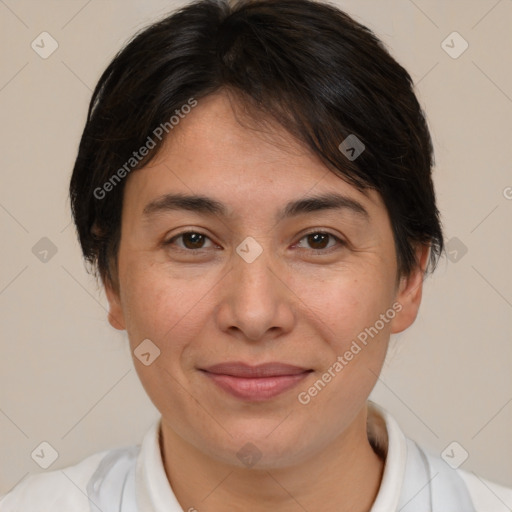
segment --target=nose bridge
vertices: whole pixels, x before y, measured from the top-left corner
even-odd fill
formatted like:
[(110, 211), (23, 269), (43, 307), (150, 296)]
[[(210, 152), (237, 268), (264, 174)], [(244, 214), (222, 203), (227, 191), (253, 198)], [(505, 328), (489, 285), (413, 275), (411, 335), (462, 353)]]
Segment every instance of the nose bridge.
[(264, 245), (251, 237), (247, 237), (236, 249), (236, 255), (234, 255), (234, 279), (232, 292), (236, 295), (242, 306), (253, 308), (254, 313), (262, 306), (270, 307), (274, 301), (277, 290), (277, 283), (275, 283), (275, 274), (272, 270), (273, 260), (269, 243)]
[(221, 312), (219, 319), (224, 330), (235, 328), (244, 333), (245, 337), (254, 340), (262, 339), (269, 330), (274, 331), (278, 328), (285, 331), (291, 328), (294, 317), (285, 287), (278, 277), (278, 273), (274, 269), (278, 263), (273, 256), (269, 243), (259, 242), (248, 236), (237, 248), (233, 255), (233, 266), (229, 281), (226, 285)]
[(271, 269), (272, 261), (269, 249), (265, 249), (262, 253), (253, 260), (248, 261), (239, 256), (235, 261), (234, 265), (237, 278), (236, 285), (242, 293), (252, 292), (252, 289), (255, 293), (268, 292), (266, 289), (270, 286), (271, 282), (275, 276)]

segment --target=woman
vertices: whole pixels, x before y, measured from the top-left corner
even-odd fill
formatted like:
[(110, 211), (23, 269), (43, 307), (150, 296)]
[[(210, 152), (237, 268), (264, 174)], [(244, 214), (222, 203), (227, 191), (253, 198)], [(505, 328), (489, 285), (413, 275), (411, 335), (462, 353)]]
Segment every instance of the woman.
[(430, 135), (408, 73), (393, 59), (373, 33), (333, 6), (308, 0), (262, 0), (237, 2), (198, 0), (141, 32), (111, 62), (94, 91), (70, 186), (73, 213), (85, 259), (96, 265), (110, 303), (109, 320), (114, 328), (127, 331), (138, 376), (161, 416), (139, 446), (97, 453), (74, 466), (25, 479), (0, 501), (1, 511), (73, 511), (264, 511), (391, 512), (498, 512), (512, 507), (512, 490), (478, 478), (429, 453), (405, 437), (393, 417), (367, 400), (382, 367), (391, 334), (403, 331), (413, 323), (420, 306), (423, 280), (443, 250), (443, 238), (431, 175), (433, 157)]

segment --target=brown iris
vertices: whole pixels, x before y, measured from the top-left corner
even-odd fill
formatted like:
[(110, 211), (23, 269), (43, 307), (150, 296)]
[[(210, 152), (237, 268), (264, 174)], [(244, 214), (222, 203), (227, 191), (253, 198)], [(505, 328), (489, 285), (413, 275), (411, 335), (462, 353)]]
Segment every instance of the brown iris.
[(183, 241), (184, 246), (189, 249), (201, 249), (205, 239), (205, 236), (199, 233), (186, 233), (182, 235)]
[(315, 233), (307, 235), (308, 242), (313, 249), (323, 249), (327, 246), (329, 239), (330, 234), (324, 233)]

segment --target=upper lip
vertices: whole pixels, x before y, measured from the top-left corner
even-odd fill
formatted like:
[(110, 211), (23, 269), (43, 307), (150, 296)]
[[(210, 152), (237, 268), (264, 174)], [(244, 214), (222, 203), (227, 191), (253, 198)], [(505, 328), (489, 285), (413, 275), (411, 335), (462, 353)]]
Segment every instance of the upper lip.
[(241, 362), (225, 362), (202, 369), (210, 373), (246, 378), (270, 377), (277, 376), (295, 375), (310, 371), (306, 368), (278, 362), (273, 362), (256, 365), (251, 365)]

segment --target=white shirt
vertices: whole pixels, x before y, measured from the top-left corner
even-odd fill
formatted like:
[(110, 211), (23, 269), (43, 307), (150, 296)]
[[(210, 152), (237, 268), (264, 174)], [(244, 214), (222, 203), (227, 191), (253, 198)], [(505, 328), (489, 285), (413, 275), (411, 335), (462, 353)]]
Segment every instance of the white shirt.
[[(144, 436), (141, 445), (99, 452), (88, 457), (76, 465), (27, 477), (6, 495), (0, 498), (0, 512), (185, 512), (178, 503), (165, 473), (159, 444), (160, 424), (158, 419)], [(453, 469), (442, 459), (434, 456), (420, 448), (415, 442), (407, 438), (391, 415), (375, 404), (368, 402), (368, 427), (369, 437), (376, 450), (382, 450), (385, 457), (384, 472), (378, 494), (370, 512), (509, 512), (512, 508), (512, 489), (495, 484), (463, 470)]]

